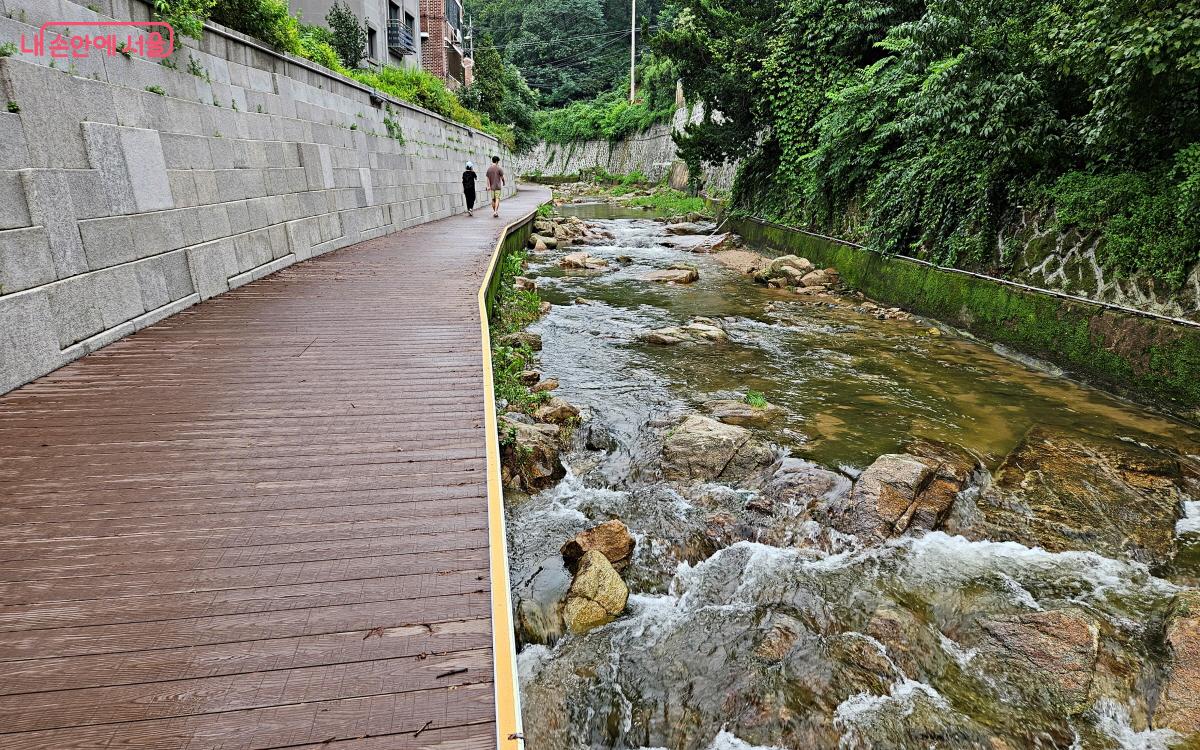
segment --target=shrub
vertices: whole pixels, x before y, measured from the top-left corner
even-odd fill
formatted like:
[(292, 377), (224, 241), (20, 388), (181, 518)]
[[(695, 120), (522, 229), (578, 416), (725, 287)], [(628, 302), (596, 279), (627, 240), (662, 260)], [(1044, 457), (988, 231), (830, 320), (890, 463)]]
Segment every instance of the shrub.
[(221, 0), (213, 9), (212, 20), (265, 42), (281, 50), (295, 54), (301, 54), (299, 22), (290, 15), (286, 0)]
[(340, 57), (334, 47), (330, 44), (331, 34), (328, 30), (321, 27), (300, 23), (300, 49), (299, 54), (303, 57), (326, 67), (332, 70), (343, 71)]
[(158, 19), (169, 23), (175, 32), (197, 39), (201, 38), (204, 22), (209, 18), (216, 0), (154, 0), (153, 4), (155, 15)]
[(326, 16), (326, 21), (330, 30), (330, 37), (327, 41), (341, 59), (342, 63), (349, 68), (358, 68), (363, 59), (367, 42), (367, 33), (361, 22), (345, 3), (335, 0)]

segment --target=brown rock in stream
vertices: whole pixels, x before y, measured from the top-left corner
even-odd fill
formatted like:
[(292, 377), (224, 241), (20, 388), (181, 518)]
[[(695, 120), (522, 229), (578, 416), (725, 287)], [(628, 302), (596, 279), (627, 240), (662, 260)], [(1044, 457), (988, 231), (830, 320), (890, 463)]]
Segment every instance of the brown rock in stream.
[(1128, 442), (1037, 426), (996, 470), (993, 484), (978, 498), (976, 511), (946, 529), (973, 539), (1012, 540), (1053, 551), (1090, 550), (1111, 557), (1129, 557), (1153, 568), (1171, 561), (1176, 551), (1175, 523), (1188, 490), (1179, 458), (1169, 452)]
[(502, 477), (505, 486), (531, 493), (549, 488), (559, 481), (566, 473), (560, 458), (560, 446), (557, 426), (540, 424), (529, 425), (502, 417), (499, 422), (501, 449)]
[(915, 445), (911, 454), (886, 454), (880, 457), (860, 475), (844, 508), (831, 513), (832, 524), (841, 531), (879, 540), (895, 536), (911, 529), (931, 530), (939, 527), (952, 508), (958, 493), (965, 488), (977, 465), (974, 458), (955, 448), (931, 443)]
[(1171, 654), (1168, 670), (1154, 715), (1155, 725), (1179, 732), (1188, 740), (1197, 744), (1185, 744), (1188, 748), (1200, 746), (1200, 592), (1189, 591), (1179, 594), (1173, 606), (1166, 633), (1166, 642)]
[(601, 552), (618, 571), (623, 570), (629, 564), (635, 544), (634, 540), (625, 524), (616, 518), (591, 529), (579, 533), (563, 545), (560, 551), (569, 568), (573, 568), (586, 553), (593, 550)]
[(1083, 612), (1063, 610), (1030, 612), (984, 619), (979, 623), (985, 638), (982, 648), (1007, 667), (1006, 671), (1016, 674), (1036, 673), (1037, 679), (1046, 681), (1062, 699), (1066, 709), (1073, 713), (1085, 707), (1092, 681), (1098, 652), (1098, 629), (1094, 620)]
[(580, 413), (578, 408), (561, 398), (553, 397), (538, 407), (533, 414), (534, 418), (540, 422), (550, 423), (560, 425), (569, 425), (579, 421)]
[(699, 273), (697, 269), (687, 266), (674, 266), (665, 270), (653, 271), (643, 276), (643, 280), (659, 283), (684, 284), (689, 284), (699, 280)]
[(662, 467), (665, 478), (672, 481), (738, 481), (746, 479), (768, 467), (775, 461), (774, 451), (768, 446), (754, 438), (751, 432), (745, 428), (724, 424), (707, 417), (689, 415), (677, 426), (668, 430), (665, 436), (662, 455)]
[(603, 553), (593, 550), (585, 553), (579, 561), (577, 570), (568, 592), (564, 614), (567, 628), (574, 634), (581, 634), (615, 620), (624, 611), (628, 598), (628, 588)]
[(761, 407), (756, 407), (742, 401), (732, 400), (713, 400), (704, 403), (703, 407), (711, 416), (723, 423), (741, 426), (752, 426), (765, 427), (784, 414), (783, 410), (779, 407), (769, 403)]

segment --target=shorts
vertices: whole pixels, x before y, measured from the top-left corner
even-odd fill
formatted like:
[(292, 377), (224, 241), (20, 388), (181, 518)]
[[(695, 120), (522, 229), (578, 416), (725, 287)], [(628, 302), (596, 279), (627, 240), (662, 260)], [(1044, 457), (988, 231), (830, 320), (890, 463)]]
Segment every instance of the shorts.
[(490, 195), (493, 200), (497, 201), (501, 200), (502, 194), (502, 190), (497, 189), (489, 191)]

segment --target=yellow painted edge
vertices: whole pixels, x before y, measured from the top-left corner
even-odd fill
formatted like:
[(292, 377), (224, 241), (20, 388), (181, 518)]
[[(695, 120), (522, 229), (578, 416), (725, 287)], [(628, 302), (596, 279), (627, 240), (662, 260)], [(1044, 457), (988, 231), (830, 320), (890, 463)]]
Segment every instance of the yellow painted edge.
[(487, 289), (497, 269), (505, 241), (514, 228), (530, 220), (537, 212), (537, 208), (504, 227), (498, 240), (478, 294), (482, 340), (482, 360), (484, 371), (484, 384), (489, 544), (495, 698), (497, 729), (497, 747), (501, 750), (522, 748), (522, 722), (510, 585), (496, 410), (490, 342), (490, 330), (486, 302)]

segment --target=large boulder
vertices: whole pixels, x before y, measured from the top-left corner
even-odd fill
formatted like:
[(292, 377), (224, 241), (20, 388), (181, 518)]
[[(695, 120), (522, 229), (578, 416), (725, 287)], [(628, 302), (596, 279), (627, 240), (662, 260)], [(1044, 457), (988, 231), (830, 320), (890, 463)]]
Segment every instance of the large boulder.
[(806, 258), (801, 258), (794, 255), (787, 255), (772, 259), (768, 270), (772, 278), (784, 274), (801, 278), (815, 270), (814, 264)]
[(704, 410), (720, 422), (733, 425), (765, 427), (783, 415), (784, 411), (779, 407), (769, 403), (762, 406), (753, 406), (743, 401), (728, 399), (706, 401), (703, 405)]
[(606, 260), (594, 257), (584, 252), (577, 252), (566, 255), (559, 261), (559, 265), (564, 268), (571, 269), (598, 270), (607, 268), (608, 264)]
[(728, 335), (716, 322), (706, 318), (697, 318), (682, 326), (676, 326), (657, 329), (641, 334), (640, 338), (647, 343), (662, 345), (673, 345), (681, 343), (694, 341), (713, 342), (728, 341)]
[(553, 425), (537, 424), (525, 424), (503, 416), (498, 423), (501, 446), (502, 479), (505, 486), (530, 493), (534, 493), (551, 487), (567, 474), (560, 458), (561, 447), (557, 427)]
[(537, 291), (537, 283), (532, 279), (519, 276), (514, 278), (514, 289), (518, 291), (528, 291), (532, 292)]
[(553, 397), (538, 406), (533, 415), (535, 419), (541, 422), (562, 425), (569, 425), (578, 422), (580, 417), (580, 412), (578, 408), (561, 398)]
[(1083, 612), (1072, 610), (1050, 610), (989, 617), (978, 622), (983, 636), (980, 650), (988, 659), (997, 662), (1003, 672), (1018, 677), (1030, 676), (1035, 686), (1049, 688), (1068, 713), (1076, 713), (1086, 706), (1098, 654), (1099, 633), (1096, 621)]
[(533, 351), (541, 351), (542, 347), (542, 340), (540, 335), (526, 331), (521, 331), (503, 336), (498, 340), (501, 345), (519, 348), (526, 346)]
[(719, 481), (737, 482), (751, 478), (775, 462), (775, 450), (755, 438), (747, 428), (722, 423), (708, 417), (689, 415), (679, 424), (666, 432), (662, 452), (662, 469), (665, 477), (672, 481)]
[(579, 559), (577, 570), (568, 592), (564, 612), (565, 624), (571, 633), (580, 634), (613, 621), (624, 611), (628, 598), (628, 588), (604, 554), (596, 550), (590, 550)]
[(684, 221), (682, 222), (669, 224), (665, 227), (665, 231), (669, 234), (676, 235), (699, 235), (711, 233), (715, 228), (715, 224), (704, 222), (705, 223), (698, 222)]
[(882, 455), (860, 475), (845, 505), (831, 513), (830, 522), (840, 531), (855, 534), (867, 540), (880, 541), (900, 534), (910, 529), (932, 530), (939, 527), (952, 508), (959, 492), (966, 487), (978, 465), (975, 459), (958, 449), (938, 444), (922, 443), (915, 447), (913, 453)]
[(668, 269), (652, 271), (643, 276), (643, 280), (659, 283), (684, 284), (690, 284), (700, 279), (698, 269), (690, 266), (676, 265)]
[(1160, 694), (1154, 716), (1156, 726), (1177, 731), (1193, 742), (1200, 742), (1200, 591), (1187, 591), (1177, 595), (1167, 627), (1165, 640), (1170, 652), (1169, 668)]
[(1176, 551), (1175, 525), (1188, 490), (1179, 458), (1168, 452), (1135, 443), (1040, 427), (1032, 429), (996, 471), (993, 483), (978, 499), (976, 511), (946, 529), (973, 539), (1006, 539), (1052, 551), (1089, 550), (1111, 557), (1129, 557), (1153, 568), (1171, 561)]
[(558, 240), (554, 238), (552, 234), (545, 235), (535, 233), (530, 235), (527, 244), (532, 249), (539, 250), (553, 249), (558, 247)]
[(816, 270), (806, 274), (800, 279), (801, 285), (805, 287), (812, 287), (821, 286), (827, 288), (836, 284), (838, 280), (838, 276), (835, 269), (825, 269), (823, 270)]
[(629, 564), (635, 544), (634, 540), (625, 524), (616, 518), (591, 529), (580, 532), (562, 546), (560, 552), (569, 568), (575, 567), (586, 553), (594, 550), (601, 552), (618, 571), (623, 570)]

